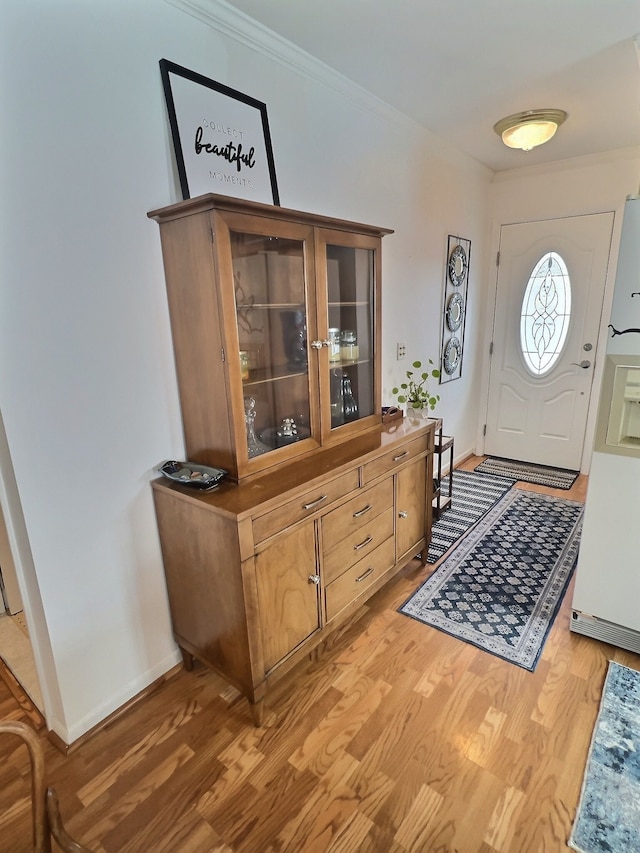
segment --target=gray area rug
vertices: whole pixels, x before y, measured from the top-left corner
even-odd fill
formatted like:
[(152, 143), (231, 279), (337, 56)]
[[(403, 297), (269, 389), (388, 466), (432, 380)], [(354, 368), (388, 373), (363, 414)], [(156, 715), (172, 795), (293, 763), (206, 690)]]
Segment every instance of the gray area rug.
[(563, 469), (495, 457), (489, 457), (473, 470), (506, 478), (514, 481), (527, 482), (565, 490), (570, 489), (580, 472)]
[[(475, 524), (479, 521), (492, 506), (512, 487), (512, 483), (491, 475), (455, 469), (453, 473), (452, 503), (433, 524), (430, 546), (428, 552), (428, 563), (435, 563)], [(442, 479), (442, 493), (448, 494), (449, 475)]]
[(580, 801), (569, 844), (575, 850), (585, 853), (627, 853), (640, 850), (640, 673), (610, 660), (599, 713), (590, 747)]
[(509, 491), (468, 534), (427, 580), (398, 610), (404, 614), (533, 672), (561, 602), (577, 559), (584, 504), (515, 488)]

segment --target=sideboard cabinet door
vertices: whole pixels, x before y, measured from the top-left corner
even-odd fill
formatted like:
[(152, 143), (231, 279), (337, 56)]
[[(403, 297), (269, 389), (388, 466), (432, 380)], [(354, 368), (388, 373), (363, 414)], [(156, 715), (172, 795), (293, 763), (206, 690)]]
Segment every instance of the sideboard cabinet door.
[(266, 673), (320, 628), (319, 579), (316, 573), (315, 523), (311, 521), (296, 529), (277, 537), (263, 550), (256, 555), (255, 563), (264, 663)]
[(428, 468), (431, 463), (431, 457), (421, 458), (396, 473), (396, 559), (401, 560), (411, 548), (415, 550), (418, 545), (425, 540), (425, 536), (430, 532), (431, 520), (427, 515), (431, 510), (430, 503), (427, 497)]

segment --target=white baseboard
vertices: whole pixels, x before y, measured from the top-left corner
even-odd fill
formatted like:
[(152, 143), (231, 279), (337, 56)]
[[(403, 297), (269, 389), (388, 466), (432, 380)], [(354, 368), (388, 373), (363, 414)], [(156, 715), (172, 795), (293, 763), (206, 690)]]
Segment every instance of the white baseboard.
[(56, 719), (47, 720), (48, 728), (68, 746), (104, 721), (124, 706), (177, 665), (183, 661), (180, 653), (177, 649), (162, 661), (129, 684), (126, 688), (71, 726), (66, 726), (60, 721)]

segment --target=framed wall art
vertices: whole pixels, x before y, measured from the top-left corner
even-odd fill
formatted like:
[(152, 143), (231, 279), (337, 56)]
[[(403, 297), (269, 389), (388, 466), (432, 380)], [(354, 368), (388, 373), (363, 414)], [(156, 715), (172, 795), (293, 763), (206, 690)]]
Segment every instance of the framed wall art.
[(270, 204), (279, 205), (279, 200), (266, 106), (262, 102), (162, 58), (160, 68), (181, 188), (184, 199), (212, 192)]
[(462, 374), (462, 367), (464, 344), (464, 334), (467, 310), (468, 277), (471, 252), (471, 240), (449, 234), (445, 270), (441, 352), (441, 369), (440, 384), (459, 378)]

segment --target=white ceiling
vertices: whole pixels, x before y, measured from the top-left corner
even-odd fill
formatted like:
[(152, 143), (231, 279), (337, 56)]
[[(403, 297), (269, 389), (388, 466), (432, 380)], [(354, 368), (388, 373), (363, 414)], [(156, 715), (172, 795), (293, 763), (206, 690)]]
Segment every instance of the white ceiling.
[[(640, 53), (635, 38), (640, 32), (640, 0), (229, 0), (227, 4), (244, 13), (409, 116), (452, 145), (496, 171), (640, 145)], [(507, 149), (492, 129), (497, 120), (514, 112), (545, 107), (564, 109), (570, 116), (551, 142), (528, 153)]]

